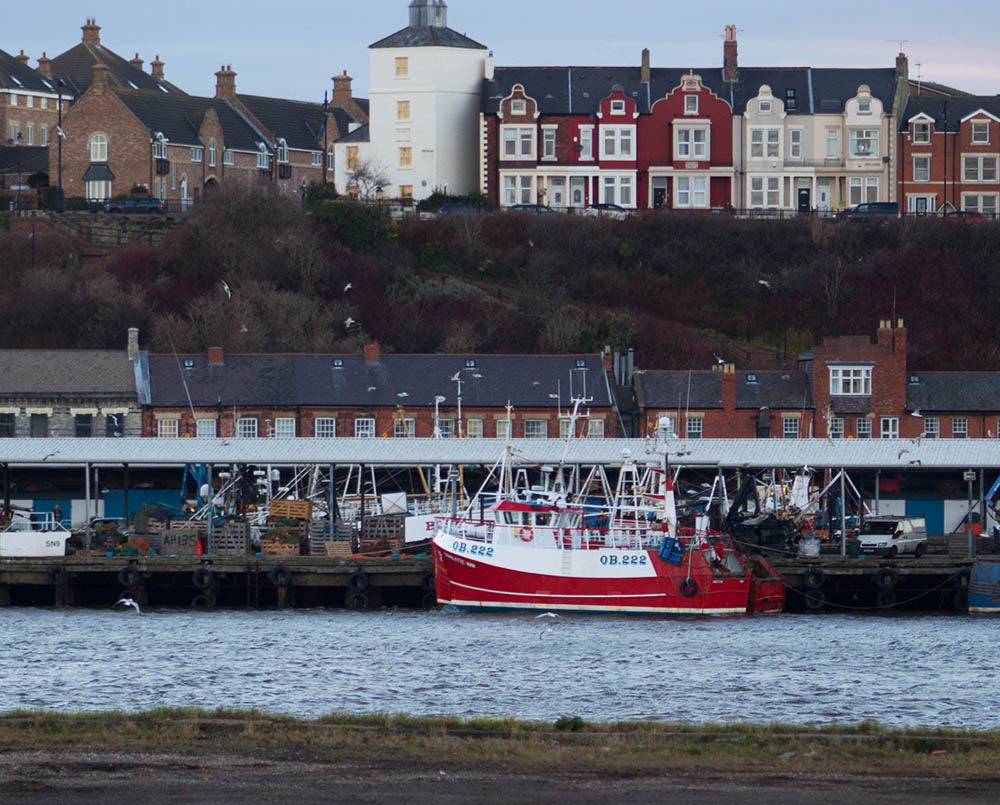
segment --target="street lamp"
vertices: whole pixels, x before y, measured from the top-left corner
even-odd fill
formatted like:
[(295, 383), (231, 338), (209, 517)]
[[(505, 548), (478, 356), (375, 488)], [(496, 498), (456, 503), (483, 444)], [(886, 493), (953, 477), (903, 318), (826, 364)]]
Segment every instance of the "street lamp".
[(325, 189), (327, 183), (327, 172), (329, 167), (328, 146), (328, 124), (329, 120), (328, 101), (328, 91), (325, 89), (323, 106), (324, 112), (324, 121), (323, 128), (324, 134), (322, 162), (323, 160), (322, 183)]
[(62, 212), (64, 208), (64, 198), (62, 180), (62, 142), (64, 135), (61, 125), (62, 121), (62, 110), (63, 104), (62, 97), (62, 91), (64, 86), (64, 82), (61, 78), (57, 80), (57, 110), (58, 114), (57, 129), (57, 149), (58, 153), (57, 172), (57, 187), (55, 203), (57, 212)]
[(18, 146), (18, 181), (15, 205), (19, 213), (21, 209), (21, 201), (20, 203), (21, 188), (23, 184), (23, 178), (22, 174), (23, 168), (23, 155), (20, 146), (23, 146), (23, 135), (19, 130), (16, 135), (16, 146)]

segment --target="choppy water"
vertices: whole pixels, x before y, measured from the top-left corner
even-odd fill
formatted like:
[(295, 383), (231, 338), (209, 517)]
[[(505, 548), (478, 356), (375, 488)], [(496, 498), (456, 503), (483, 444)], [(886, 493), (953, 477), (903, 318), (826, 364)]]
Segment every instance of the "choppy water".
[(553, 720), (562, 715), (579, 715), (588, 720), (651, 719), (692, 722), (723, 721), (851, 722), (872, 718), (891, 725), (943, 725), (972, 728), (1000, 728), (1000, 704), (991, 692), (1000, 658), (1000, 620), (965, 617), (870, 617), (787, 615), (744, 619), (679, 621), (574, 617), (558, 619), (423, 612), (286, 611), (282, 612), (135, 612), (0, 609), (0, 711), (28, 708), (73, 711), (183, 706), (253, 708), (310, 717), (333, 712), (392, 712)]

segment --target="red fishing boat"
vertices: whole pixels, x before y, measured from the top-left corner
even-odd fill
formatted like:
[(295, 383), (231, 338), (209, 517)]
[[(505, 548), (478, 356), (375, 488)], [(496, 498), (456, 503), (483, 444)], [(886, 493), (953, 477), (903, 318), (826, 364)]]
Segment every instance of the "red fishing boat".
[(782, 611), (785, 593), (784, 581), (763, 557), (739, 553), (727, 535), (707, 529), (707, 518), (702, 518), (699, 528), (677, 529), (672, 479), (668, 467), (642, 470), (626, 455), (610, 506), (592, 506), (580, 499), (571, 500), (559, 488), (514, 492), (512, 481), (513, 456), (509, 445), (494, 472), (499, 475), (499, 487), (494, 502), (476, 512), (476, 500), (464, 514), (437, 518), (432, 546), (438, 604), (469, 610), (531, 610), (658, 615), (736, 615)]

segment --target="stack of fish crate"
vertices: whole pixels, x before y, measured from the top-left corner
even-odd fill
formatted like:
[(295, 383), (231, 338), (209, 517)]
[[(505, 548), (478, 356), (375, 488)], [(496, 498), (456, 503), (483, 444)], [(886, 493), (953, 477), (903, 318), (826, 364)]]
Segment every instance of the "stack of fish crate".
[(250, 524), (245, 522), (227, 522), (215, 528), (213, 532), (214, 552), (217, 555), (235, 556), (248, 554), (250, 546)]

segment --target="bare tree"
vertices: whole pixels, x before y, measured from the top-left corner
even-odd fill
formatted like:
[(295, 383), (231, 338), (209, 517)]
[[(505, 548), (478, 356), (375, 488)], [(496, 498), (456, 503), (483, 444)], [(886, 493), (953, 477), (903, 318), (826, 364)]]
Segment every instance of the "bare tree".
[(367, 201), (375, 199), (391, 182), (385, 167), (373, 158), (368, 158), (360, 161), (355, 169), (347, 174), (348, 187), (356, 187), (360, 199)]

